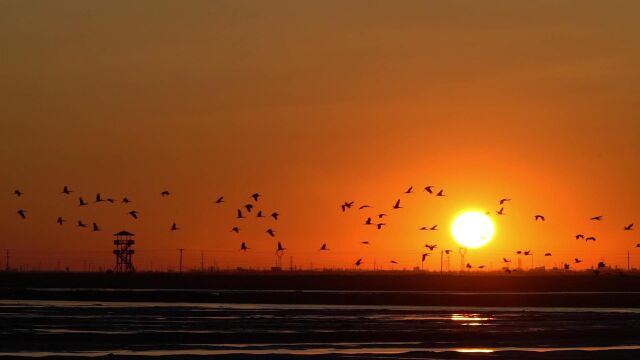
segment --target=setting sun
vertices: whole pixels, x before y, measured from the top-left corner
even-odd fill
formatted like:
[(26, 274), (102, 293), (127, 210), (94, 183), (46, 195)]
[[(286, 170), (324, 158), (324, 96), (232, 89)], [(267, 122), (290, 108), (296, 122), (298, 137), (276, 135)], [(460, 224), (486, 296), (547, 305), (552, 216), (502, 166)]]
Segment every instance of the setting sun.
[(465, 212), (458, 216), (454, 221), (451, 228), (452, 234), (455, 240), (462, 246), (468, 248), (477, 248), (483, 246), (489, 242), (493, 236), (495, 231), (493, 221), (486, 215), (479, 212)]

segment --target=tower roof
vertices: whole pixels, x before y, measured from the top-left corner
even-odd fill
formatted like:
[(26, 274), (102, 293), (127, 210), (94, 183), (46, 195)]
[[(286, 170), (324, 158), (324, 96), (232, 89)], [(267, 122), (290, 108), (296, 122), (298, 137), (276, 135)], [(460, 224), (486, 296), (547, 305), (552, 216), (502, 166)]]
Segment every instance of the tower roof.
[(135, 235), (125, 230), (123, 230), (115, 234), (113, 235), (115, 236), (133, 236)]

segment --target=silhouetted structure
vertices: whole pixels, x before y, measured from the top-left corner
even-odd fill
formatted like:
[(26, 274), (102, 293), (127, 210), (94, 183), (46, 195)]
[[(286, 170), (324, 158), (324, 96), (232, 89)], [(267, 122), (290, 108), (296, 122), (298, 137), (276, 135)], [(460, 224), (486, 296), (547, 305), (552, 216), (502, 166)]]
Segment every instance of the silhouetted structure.
[(116, 238), (114, 241), (114, 244), (116, 248), (113, 253), (116, 257), (116, 264), (114, 270), (116, 272), (135, 272), (135, 269), (132, 263), (132, 255), (136, 252), (131, 247), (136, 243), (133, 239), (134, 234), (128, 232), (124, 230), (115, 234)]

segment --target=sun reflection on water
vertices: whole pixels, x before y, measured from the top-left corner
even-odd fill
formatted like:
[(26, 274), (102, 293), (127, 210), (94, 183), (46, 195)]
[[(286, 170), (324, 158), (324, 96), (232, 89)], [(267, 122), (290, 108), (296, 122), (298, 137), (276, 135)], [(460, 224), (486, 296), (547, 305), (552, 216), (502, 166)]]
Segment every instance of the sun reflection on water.
[(489, 316), (483, 316), (479, 314), (456, 314), (451, 314), (450, 321), (460, 322), (460, 325), (472, 326), (487, 325), (486, 322), (494, 319)]

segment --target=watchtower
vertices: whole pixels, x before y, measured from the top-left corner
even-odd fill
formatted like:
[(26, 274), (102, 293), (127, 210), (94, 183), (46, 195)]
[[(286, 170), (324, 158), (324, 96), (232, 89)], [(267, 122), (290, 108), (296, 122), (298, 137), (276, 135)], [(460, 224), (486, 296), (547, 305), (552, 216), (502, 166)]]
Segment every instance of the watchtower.
[(136, 243), (133, 239), (134, 234), (128, 232), (124, 230), (115, 234), (116, 238), (114, 241), (114, 244), (116, 248), (113, 253), (116, 257), (116, 263), (114, 271), (117, 272), (135, 272), (135, 269), (132, 263), (132, 255), (136, 252), (131, 247)]

